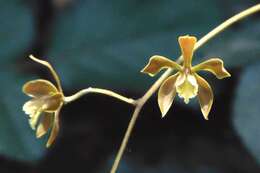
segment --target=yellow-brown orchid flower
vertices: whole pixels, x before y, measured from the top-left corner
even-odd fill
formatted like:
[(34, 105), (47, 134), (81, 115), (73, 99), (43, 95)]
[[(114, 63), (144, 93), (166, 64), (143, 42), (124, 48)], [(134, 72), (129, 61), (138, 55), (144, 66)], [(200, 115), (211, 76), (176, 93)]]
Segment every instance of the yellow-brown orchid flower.
[(59, 78), (57, 74), (51, 65), (47, 62), (36, 58), (31, 55), (30, 56), (31, 59), (47, 67), (51, 72), (56, 82), (58, 87), (54, 85), (49, 81), (42, 79), (33, 80), (28, 82), (24, 84), (22, 91), (33, 99), (28, 101), (24, 104), (23, 109), (25, 113), (29, 115), (29, 123), (32, 129), (36, 131), (36, 137), (39, 138), (46, 134), (48, 130), (52, 128), (49, 138), (46, 145), (48, 148), (52, 144), (57, 136), (59, 129), (59, 113), (61, 108), (64, 103), (64, 97)]
[(197, 41), (196, 37), (187, 35), (185, 36), (179, 36), (178, 40), (181, 50), (183, 58), (183, 64), (181, 65), (165, 57), (157, 55), (151, 57), (148, 64), (143, 68), (142, 72), (153, 76), (163, 69), (167, 68), (171, 68), (177, 71), (174, 75), (170, 76), (164, 81), (160, 87), (158, 94), (158, 103), (163, 117), (165, 116), (172, 104), (176, 93), (178, 93), (179, 97), (183, 98), (186, 105), (190, 99), (198, 95), (198, 99), (200, 104), (201, 110), (205, 119), (208, 120), (208, 115), (211, 109), (213, 102), (213, 93), (211, 88), (207, 81), (197, 74), (198, 71), (208, 71), (214, 74), (218, 79), (222, 79), (231, 76), (224, 67), (223, 61), (218, 58), (212, 58), (192, 67), (192, 59), (195, 45)]

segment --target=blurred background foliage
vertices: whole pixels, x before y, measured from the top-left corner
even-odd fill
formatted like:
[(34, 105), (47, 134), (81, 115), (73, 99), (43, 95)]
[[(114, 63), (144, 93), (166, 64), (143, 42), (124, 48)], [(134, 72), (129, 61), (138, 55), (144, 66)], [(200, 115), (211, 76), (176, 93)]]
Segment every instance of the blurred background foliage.
[[(112, 89), (128, 96), (136, 98), (140, 97), (156, 79), (140, 73), (140, 71), (152, 55), (158, 54), (175, 59), (181, 54), (177, 42), (177, 36), (187, 34), (201, 37), (229, 17), (257, 3), (257, 1), (231, 0), (199, 0), (195, 1), (183, 0), (109, 0), (18, 0), (6, 1), (0, 0), (1, 37), (0, 58), (1, 71), (0, 130), (0, 172), (55, 172), (59, 171), (94, 172), (108, 172), (129, 120), (133, 108), (113, 99), (102, 96), (90, 95), (65, 107), (62, 111), (62, 128), (56, 143), (50, 150), (44, 148), (45, 139), (37, 140), (27, 122), (28, 118), (22, 111), (22, 105), (28, 98), (21, 91), (22, 85), (29, 80), (39, 78), (52, 79), (47, 70), (26, 58), (31, 53), (52, 63), (59, 74), (66, 94), (71, 94), (79, 89), (91, 86)], [(259, 104), (260, 78), (260, 15), (257, 14), (236, 24), (212, 40), (195, 53), (194, 64), (210, 57), (221, 57), (232, 74), (232, 78), (219, 81), (211, 75), (207, 76), (215, 94), (215, 103), (208, 122), (204, 122), (195, 98), (189, 106), (177, 101), (165, 119), (161, 119), (155, 96), (149, 101), (142, 112), (118, 172), (130, 173), (134, 172), (165, 173), (202, 173), (259, 172), (260, 158), (260, 108)]]

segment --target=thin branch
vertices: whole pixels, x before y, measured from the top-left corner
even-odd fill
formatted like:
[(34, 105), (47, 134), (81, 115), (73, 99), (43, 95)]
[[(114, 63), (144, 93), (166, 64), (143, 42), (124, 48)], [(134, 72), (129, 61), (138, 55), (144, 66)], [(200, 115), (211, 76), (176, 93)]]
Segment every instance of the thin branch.
[[(136, 106), (133, 114), (127, 129), (124, 137), (117, 154), (111, 169), (110, 173), (114, 173), (116, 172), (123, 154), (127, 145), (129, 139), (132, 131), (135, 125), (135, 123), (141, 110), (143, 106), (151, 96), (155, 93), (162, 83), (173, 71), (172, 69), (168, 69), (150, 88), (141, 98), (137, 100)], [(194, 48), (194, 52), (196, 50), (207, 42), (215, 36), (223, 31), (228, 27), (238, 21), (242, 19), (259, 11), (260, 11), (260, 4), (258, 4), (254, 6), (244, 11), (243, 11), (236, 15), (230, 18), (214, 29), (199, 40), (196, 44)], [(182, 56), (180, 56), (177, 61), (180, 64), (183, 60)]]
[(128, 142), (129, 138), (134, 127), (136, 121), (141, 110), (143, 106), (146, 102), (157, 89), (161, 84), (172, 72), (172, 70), (170, 69), (168, 69), (154, 84), (146, 93), (141, 99), (137, 100), (137, 104), (135, 108), (134, 112), (131, 119), (124, 137), (119, 150), (118, 152), (112, 168), (111, 171), (111, 173), (115, 173), (118, 167), (118, 166), (123, 154)]
[(248, 16), (260, 11), (260, 3), (259, 3), (237, 14), (225, 21), (220, 25), (215, 28), (199, 40), (196, 44), (194, 48), (194, 50), (196, 50), (207, 42), (211, 39), (216, 35), (220, 33), (226, 29), (226, 28), (239, 21)]
[(74, 101), (83, 96), (90, 93), (94, 93), (106, 95), (112, 97), (117, 98), (117, 99), (132, 105), (136, 105), (136, 100), (129, 98), (123, 96), (112, 91), (104, 89), (96, 88), (92, 88), (91, 87), (81, 90), (78, 92), (71, 96), (64, 97), (64, 103), (66, 104), (70, 102)]
[(29, 55), (29, 59), (30, 58), (36, 62), (37, 62), (45, 66), (49, 69), (57, 84), (59, 90), (63, 95), (63, 93), (60, 80), (56, 72), (50, 63), (46, 61), (42, 60), (41, 60), (37, 58), (32, 55)]

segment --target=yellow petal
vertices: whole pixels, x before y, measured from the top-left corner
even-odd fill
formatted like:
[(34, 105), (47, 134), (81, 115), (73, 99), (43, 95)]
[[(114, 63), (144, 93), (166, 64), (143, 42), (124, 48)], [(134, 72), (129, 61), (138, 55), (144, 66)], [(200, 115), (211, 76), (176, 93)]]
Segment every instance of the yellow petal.
[(177, 78), (179, 74), (180, 73), (176, 73), (176, 74), (169, 77), (164, 81), (159, 90), (158, 95), (158, 102), (160, 110), (162, 114), (162, 117), (164, 117), (170, 108), (173, 102), (174, 98), (176, 94), (175, 83)]
[(198, 85), (196, 79), (193, 74), (188, 74), (180, 73), (180, 74), (177, 79), (176, 84), (176, 89), (178, 94), (180, 98), (184, 98), (184, 102), (187, 104), (189, 103), (189, 99), (193, 98), (197, 95), (198, 89)]
[(191, 63), (193, 54), (193, 50), (195, 45), (197, 41), (196, 37), (191, 36), (187, 35), (185, 36), (180, 36), (178, 39), (179, 44), (181, 48), (182, 53), (184, 61), (184, 66), (187, 67), (191, 67)]
[(177, 70), (181, 70), (181, 66), (175, 62), (165, 57), (157, 55), (151, 57), (147, 65), (143, 68), (141, 72), (149, 74), (150, 76), (154, 76), (155, 75), (163, 69), (168, 68), (173, 68)]
[(61, 94), (59, 93), (58, 93), (51, 96), (45, 96), (33, 99), (26, 102), (23, 107), (23, 111), (31, 117), (34, 116), (35, 113), (40, 110), (43, 111), (49, 112), (53, 112), (57, 110), (63, 102), (63, 98)]
[(55, 94), (55, 95), (42, 98), (44, 101), (44, 106), (43, 104), (42, 109), (46, 112), (53, 112), (55, 111), (60, 107), (63, 102), (63, 96), (59, 93)]
[(35, 114), (37, 110), (41, 107), (43, 103), (41, 101), (34, 99), (27, 101), (23, 106), (23, 111), (31, 117)]
[(213, 102), (214, 97), (213, 94), (212, 90), (210, 86), (207, 82), (206, 80), (205, 80), (197, 74), (195, 75), (199, 86), (198, 91), (198, 96), (201, 109), (202, 112), (205, 119), (208, 120), (208, 115), (211, 109)]
[(38, 126), (37, 129), (36, 133), (36, 137), (39, 138), (46, 134), (48, 131), (52, 124), (53, 116), (55, 114), (51, 113), (44, 113), (44, 115), (42, 115), (42, 117), (41, 121)]
[(37, 124), (39, 119), (42, 112), (43, 111), (39, 110), (37, 111), (32, 115), (30, 116), (29, 123), (32, 129), (35, 130)]
[(58, 92), (57, 88), (50, 82), (46, 80), (40, 79), (36, 80), (30, 81), (25, 84), (24, 84), (23, 88), (23, 92), (28, 95), (32, 97), (40, 97), (46, 95), (51, 95)]
[(60, 108), (55, 112), (53, 125), (51, 133), (46, 145), (46, 147), (50, 147), (53, 143), (57, 136), (59, 131), (59, 118)]
[(192, 71), (197, 72), (195, 71), (203, 70), (208, 71), (214, 74), (218, 79), (222, 79), (228, 77), (230, 77), (231, 76), (229, 72), (224, 68), (224, 64), (222, 60), (218, 58), (213, 58), (211, 59), (210, 59), (199, 64), (193, 67), (192, 66)]

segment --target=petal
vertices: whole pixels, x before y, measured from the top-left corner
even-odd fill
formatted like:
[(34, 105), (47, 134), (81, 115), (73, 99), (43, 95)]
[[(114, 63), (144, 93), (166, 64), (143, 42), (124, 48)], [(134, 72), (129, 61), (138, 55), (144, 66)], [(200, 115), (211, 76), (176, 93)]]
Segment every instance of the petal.
[(58, 91), (54, 85), (50, 82), (46, 80), (40, 79), (36, 80), (30, 81), (25, 84), (24, 84), (23, 88), (23, 92), (28, 95), (32, 97), (40, 97), (46, 95), (50, 95), (54, 93), (57, 93)]
[(179, 74), (180, 73), (176, 73), (176, 74), (169, 77), (164, 81), (159, 90), (158, 95), (158, 102), (160, 110), (162, 114), (162, 117), (164, 117), (170, 108), (173, 102), (174, 98), (176, 94), (175, 83), (177, 78)]
[(40, 116), (42, 112), (40, 109), (39, 110), (35, 112), (35, 113), (30, 116), (29, 123), (32, 129), (35, 130), (37, 124), (39, 120)]
[(143, 68), (141, 72), (149, 74), (150, 76), (154, 76), (155, 75), (163, 69), (166, 68), (173, 68), (179, 70), (181, 70), (181, 66), (175, 62), (165, 57), (157, 55), (153, 56), (152, 56), (149, 61), (147, 65)]
[(187, 104), (189, 103), (189, 99), (193, 98), (197, 95), (198, 91), (198, 86), (197, 81), (194, 75), (192, 74), (187, 74), (181, 73), (178, 77), (176, 83), (176, 89), (178, 94), (180, 98), (184, 98), (184, 102)]
[(63, 96), (59, 93), (56, 94), (51, 96), (45, 96), (37, 98), (31, 100), (26, 102), (23, 107), (23, 111), (31, 117), (39, 110), (47, 112), (53, 112), (57, 110), (63, 102)]
[(214, 74), (218, 79), (222, 79), (228, 77), (230, 77), (231, 76), (229, 72), (224, 68), (224, 64), (222, 60), (218, 58), (213, 58), (211, 59), (210, 59), (199, 64), (193, 67), (192, 66), (192, 71), (197, 72), (195, 71), (203, 70), (208, 71)]
[(37, 129), (36, 133), (36, 137), (39, 138), (46, 134), (51, 126), (52, 125), (53, 115), (55, 114), (51, 113), (45, 113), (42, 117), (41, 121), (38, 126)]
[(34, 99), (27, 101), (23, 106), (23, 111), (31, 117), (41, 108), (43, 104), (44, 104), (42, 100), (38, 99)]
[(53, 143), (57, 136), (59, 131), (59, 115), (61, 107), (55, 112), (53, 125), (51, 133), (46, 145), (46, 147), (50, 147)]
[(184, 61), (184, 66), (189, 67), (191, 66), (191, 63), (193, 54), (193, 50), (195, 45), (197, 41), (197, 38), (193, 36), (185, 35), (187, 36), (180, 36), (178, 39), (179, 44), (181, 48), (182, 53)]
[(63, 96), (59, 93), (55, 94), (55, 95), (42, 98), (44, 101), (44, 106), (43, 104), (42, 109), (46, 112), (53, 112), (55, 111), (60, 107), (63, 102)]
[(195, 75), (199, 86), (198, 92), (198, 96), (201, 109), (202, 112), (205, 119), (208, 120), (208, 115), (211, 109), (213, 102), (214, 97), (213, 94), (212, 90), (210, 86), (207, 82), (206, 80), (205, 80), (197, 74)]

